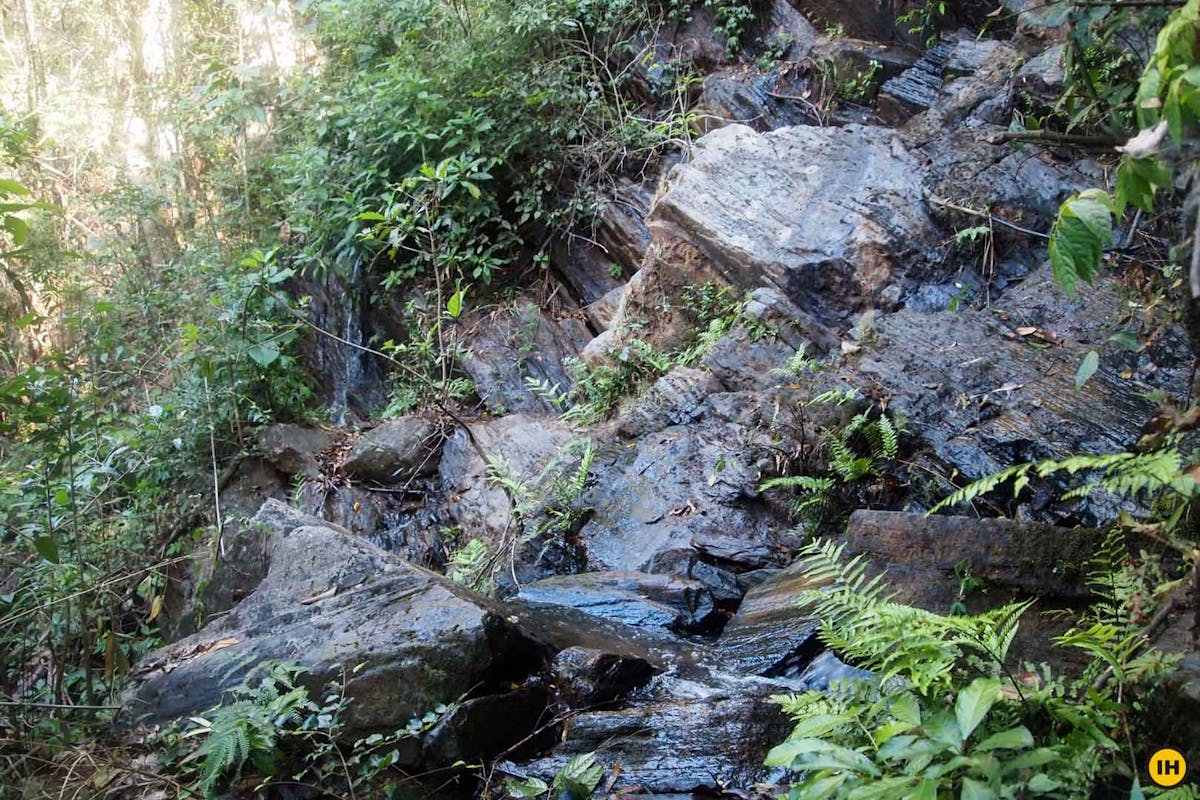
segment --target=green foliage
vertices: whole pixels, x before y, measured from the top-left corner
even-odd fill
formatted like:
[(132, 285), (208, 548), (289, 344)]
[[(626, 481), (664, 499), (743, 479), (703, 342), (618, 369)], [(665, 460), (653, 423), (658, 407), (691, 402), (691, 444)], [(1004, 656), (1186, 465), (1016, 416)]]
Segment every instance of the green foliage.
[[(1171, 189), (1176, 174), (1190, 172), (1197, 155), (1184, 145), (1200, 126), (1200, 72), (1197, 68), (1197, 41), (1200, 36), (1200, 0), (1191, 0), (1170, 12), (1156, 37), (1153, 52), (1139, 79), (1132, 109), (1141, 132), (1121, 148), (1124, 156), (1117, 170), (1114, 196), (1091, 189), (1065, 202), (1051, 233), (1050, 256), (1056, 279), (1072, 296), (1079, 278), (1090, 282), (1099, 268), (1104, 249), (1112, 243), (1113, 216), (1120, 216), (1130, 204), (1143, 211), (1153, 211), (1156, 192)], [(1105, 90), (1096, 89), (1097, 80), (1088, 79), (1094, 101), (1090, 112), (1106, 119), (1119, 119), (1130, 91), (1127, 79), (1110, 82)], [(1122, 35), (1123, 25), (1129, 22), (1128, 11), (1115, 12), (1111, 5), (1087, 12), (1095, 19), (1106, 20), (1112, 36)], [(1142, 18), (1143, 23), (1160, 18), (1153, 14)], [(1174, 147), (1167, 147), (1165, 141), (1168, 135)]]
[(971, 502), (1011, 482), (1015, 499), (1034, 477), (1043, 479), (1063, 473), (1070, 477), (1082, 473), (1092, 476), (1090, 480), (1066, 492), (1063, 499), (1082, 497), (1095, 492), (1109, 492), (1121, 498), (1166, 504), (1172, 509), (1170, 516), (1176, 520), (1191, 499), (1197, 495), (1197, 485), (1191, 476), (1182, 471), (1183, 458), (1177, 437), (1169, 437), (1162, 446), (1140, 453), (1128, 452), (1100, 455), (1080, 454), (1063, 459), (1018, 464), (979, 479), (951, 494), (932, 508), (930, 513)]
[(1078, 279), (1093, 282), (1105, 248), (1112, 244), (1112, 202), (1106, 192), (1090, 188), (1062, 204), (1050, 235), (1049, 254), (1055, 279), (1070, 296), (1074, 297)]
[(550, 548), (562, 547), (592, 510), (579, 502), (587, 488), (595, 455), (592, 439), (579, 439), (564, 445), (534, 475), (520, 475), (503, 455), (495, 454), (489, 459), (487, 477), (489, 485), (502, 490), (510, 503), (511, 520), (499, 541), (489, 543), (474, 538), (451, 555), (449, 573), (451, 578), (477, 590), (490, 593), (495, 590), (494, 576), (498, 570), (513, 563), (521, 549), (540, 542), (539, 561)]
[[(876, 413), (873, 405), (856, 414), (840, 427), (825, 426), (818, 431), (821, 445), (827, 456), (822, 475), (803, 474), (772, 478), (762, 482), (758, 490), (790, 489), (797, 495), (791, 510), (809, 529), (816, 530), (835, 515), (839, 500), (845, 505), (846, 497), (857, 484), (880, 474), (883, 468), (899, 456), (901, 427), (884, 413)], [(843, 406), (856, 400), (859, 394), (853, 389), (836, 389), (815, 395), (804, 404), (804, 408), (824, 405)]]
[(239, 774), (244, 764), (249, 761), (259, 773), (270, 776), (275, 773), (278, 757), (277, 743), (281, 733), (298, 728), (304, 715), (316, 711), (317, 707), (308, 697), (308, 691), (295, 683), (303, 670), (287, 665), (270, 664), (258, 685), (235, 687), (231, 692), (233, 701), (191, 719), (195, 727), (186, 736), (202, 736), (201, 743), (179, 763), (186, 768), (195, 761), (196, 789), (206, 797), (212, 797), (221, 779)]
[(926, 47), (931, 48), (936, 45), (938, 36), (937, 23), (947, 13), (947, 3), (942, 0), (922, 0), (897, 18), (898, 23), (908, 25), (908, 33), (922, 37)]
[[(862, 557), (844, 560), (841, 546), (826, 542), (809, 545), (801, 555), (806, 577), (816, 586), (801, 598), (822, 621), (821, 639), (850, 661), (872, 671), (869, 678), (840, 684), (828, 692), (813, 692), (776, 698), (797, 724), (788, 740), (771, 750), (766, 764), (793, 770), (801, 775), (789, 793), (792, 798), (834, 797), (957, 796), (977, 798), (1089, 797), (1097, 780), (1116, 767), (1120, 721), (1116, 691), (1053, 678), (1044, 666), (1033, 680), (1014, 680), (1004, 663), (1026, 603), (1013, 604), (976, 616), (943, 616), (890, 601), (884, 576), (869, 577)], [(1063, 644), (1090, 648), (1106, 661), (1128, 665), (1128, 655), (1104, 634), (1086, 630), (1064, 638)]]
[(511, 798), (540, 798), (545, 796), (562, 800), (587, 800), (592, 797), (604, 776), (604, 767), (597, 763), (595, 752), (578, 755), (572, 758), (558, 771), (550, 785), (536, 777), (520, 780), (509, 778), (505, 779), (505, 787)]
[[(371, 796), (388, 796), (397, 789), (402, 775), (392, 771), (401, 760), (400, 743), (426, 735), (454, 706), (441, 704), (395, 731), (370, 734), (348, 743), (344, 715), (352, 701), (345, 696), (346, 674), (328, 685), (322, 700), (317, 701), (300, 681), (306, 670), (294, 664), (267, 661), (255, 667), (245, 682), (231, 689), (226, 702), (155, 735), (152, 743), (190, 783), (189, 792), (196, 796), (216, 797), (223, 786), (234, 786), (242, 776), (253, 778), (259, 793), (276, 781), (283, 783), (302, 781), (348, 796), (365, 791)], [(397, 780), (386, 780), (391, 772)]]

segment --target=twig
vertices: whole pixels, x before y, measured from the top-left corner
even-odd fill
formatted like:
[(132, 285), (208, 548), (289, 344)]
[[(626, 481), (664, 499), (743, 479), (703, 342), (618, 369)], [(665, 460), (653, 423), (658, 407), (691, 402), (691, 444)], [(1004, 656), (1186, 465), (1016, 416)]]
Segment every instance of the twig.
[(999, 224), (1003, 226), (1034, 237), (1047, 240), (1051, 237), (1047, 234), (1033, 230), (1022, 226), (988, 212), (983, 212), (953, 203), (937, 196), (930, 195), (927, 200), (933, 205), (977, 217), (987, 219), (990, 223)]
[(990, 144), (1000, 144), (1010, 142), (1032, 142), (1092, 148), (1110, 149), (1124, 143), (1121, 139), (1112, 136), (1062, 133), (1049, 130), (1024, 130), (1020, 131), (1004, 131), (993, 133), (985, 138)]

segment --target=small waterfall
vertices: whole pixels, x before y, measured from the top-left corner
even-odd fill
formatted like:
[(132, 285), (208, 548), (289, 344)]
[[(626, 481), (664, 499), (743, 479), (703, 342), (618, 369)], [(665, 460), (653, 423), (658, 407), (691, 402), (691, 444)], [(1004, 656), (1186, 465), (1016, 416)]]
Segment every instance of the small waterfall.
[(336, 279), (331, 298), (339, 305), (332, 319), (340, 324), (338, 332), (342, 339), (353, 344), (335, 343), (340, 350), (340, 357), (335, 359), (329, 377), (333, 382), (330, 409), (332, 420), (338, 424), (346, 424), (351, 411), (351, 402), (365, 382), (365, 359), (371, 356), (355, 346), (366, 346), (368, 337), (364, 323), (368, 298), (364, 285), (363, 264), (361, 256), (354, 256), (350, 271), (343, 286), (335, 286), (342, 280)]

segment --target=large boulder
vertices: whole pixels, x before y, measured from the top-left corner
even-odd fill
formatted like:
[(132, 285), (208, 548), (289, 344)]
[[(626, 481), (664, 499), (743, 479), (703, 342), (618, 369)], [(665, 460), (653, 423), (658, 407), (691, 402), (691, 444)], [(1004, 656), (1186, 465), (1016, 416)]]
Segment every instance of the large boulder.
[(633, 280), (618, 323), (642, 321), (650, 327), (640, 334), (669, 339), (680, 332), (679, 314), (662, 314), (662, 297), (675, 297), (684, 287), (718, 279), (747, 291), (772, 285), (799, 308), (826, 323), (843, 323), (852, 312), (874, 304), (884, 289), (901, 278), (937, 237), (921, 192), (922, 167), (890, 129), (865, 126), (823, 127), (795, 126), (760, 134), (743, 125), (728, 125), (699, 139), (689, 162), (675, 166), (651, 214), (652, 243), (641, 271)]
[(439, 705), (467, 695), (504, 687), (542, 668), (548, 655), (544, 647), (513, 626), (502, 607), (437, 575), (401, 561), (362, 540), (327, 526), (306, 525), (292, 530), (274, 545), (267, 575), (248, 598), (200, 632), (152, 654), (140, 664), (123, 702), (122, 717), (129, 722), (161, 723), (200, 712), (223, 701), (232, 687), (247, 682), (264, 661), (292, 662), (306, 669), (305, 683), (319, 696), (330, 680), (345, 681), (345, 694), (352, 700), (344, 718), (351, 732), (394, 730)]
[(527, 377), (566, 392), (572, 386), (572, 379), (563, 363), (566, 359), (576, 357), (593, 336), (584, 321), (571, 314), (572, 309), (563, 309), (557, 315), (528, 298), (522, 298), (506, 309), (498, 312), (491, 308), (466, 315), (460, 322), (467, 351), (462, 360), (462, 367), (473, 383), (475, 391), (490, 411), (497, 414), (554, 411), (554, 404), (530, 390), (526, 382)]
[(762, 468), (757, 451), (746, 447), (747, 431), (743, 426), (712, 417), (685, 425), (673, 425), (642, 436), (627, 447), (601, 452), (593, 466), (599, 478), (583, 499), (594, 511), (580, 533), (592, 569), (628, 571), (668, 572), (691, 555), (701, 555), (711, 562), (740, 569), (753, 569), (776, 564), (788, 535), (780, 531), (756, 492)]
[(337, 439), (337, 434), (329, 430), (291, 423), (278, 423), (267, 426), (259, 436), (259, 445), (265, 459), (283, 473), (311, 478), (320, 474), (320, 467), (317, 459), (320, 453), (330, 447)]
[(571, 758), (595, 751), (615, 789), (627, 788), (649, 793), (707, 794), (732, 787), (747, 788), (759, 783), (778, 781), (784, 774), (761, 766), (769, 748), (785, 739), (792, 728), (780, 709), (761, 692), (756, 696), (744, 688), (741, 693), (715, 693), (709, 698), (654, 703), (626, 709), (579, 714), (566, 724), (563, 743), (549, 756), (526, 764), (501, 766), (507, 772), (524, 776), (537, 776), (549, 782)]
[[(272, 498), (262, 503), (257, 513), (247, 522), (234, 518), (219, 532), (214, 531), (209, 542), (198, 549), (187, 570), (172, 574), (166, 604), (169, 637), (175, 638), (193, 633), (205, 624), (208, 619), (228, 611), (253, 592), (267, 574), (277, 545), (299, 527), (330, 525), (326, 521), (290, 506), (280, 499)], [(345, 533), (349, 532), (336, 526), (331, 526)]]
[(634, 627), (658, 627), (680, 632), (702, 632), (716, 623), (716, 607), (711, 594), (700, 582), (679, 577), (631, 572), (608, 572), (555, 576), (522, 586), (517, 597), (527, 602), (568, 607)]

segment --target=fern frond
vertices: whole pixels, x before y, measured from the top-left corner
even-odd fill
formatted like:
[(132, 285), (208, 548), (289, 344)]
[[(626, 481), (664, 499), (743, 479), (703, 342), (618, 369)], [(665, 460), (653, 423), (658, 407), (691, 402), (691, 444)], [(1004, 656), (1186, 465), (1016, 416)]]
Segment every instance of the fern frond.
[(1035, 465), (1031, 462), (1025, 462), (999, 471), (979, 479), (971, 483), (948, 496), (933, 506), (928, 513), (932, 514), (947, 508), (971, 502), (979, 497), (989, 493), (1010, 480), (1015, 481), (1014, 497), (1028, 482), (1028, 475)]

